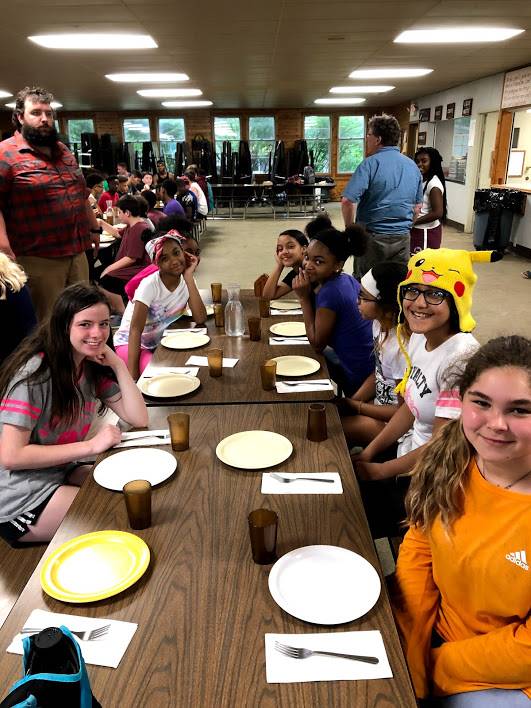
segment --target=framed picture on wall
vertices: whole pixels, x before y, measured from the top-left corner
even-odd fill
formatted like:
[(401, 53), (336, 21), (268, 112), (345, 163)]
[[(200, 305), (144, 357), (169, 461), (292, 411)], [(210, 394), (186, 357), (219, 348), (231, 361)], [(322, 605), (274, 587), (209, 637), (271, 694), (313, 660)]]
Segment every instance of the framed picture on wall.
[(427, 142), (427, 133), (426, 131), (422, 131), (418, 133), (417, 144), (420, 148), (420, 146), (425, 146)]
[(431, 113), (431, 108), (424, 108), (419, 110), (419, 122), (428, 122), (430, 121)]
[(468, 98), (463, 101), (462, 116), (470, 116), (472, 112), (472, 108), (473, 100), (472, 98)]
[(453, 119), (455, 114), (455, 103), (451, 103), (446, 105), (446, 119)]
[(410, 103), (409, 114), (410, 121), (417, 121), (419, 116), (419, 108), (418, 103), (414, 102)]
[(434, 114), (434, 121), (438, 121), (442, 119), (443, 109), (443, 107), (444, 106), (440, 105), (435, 107)]

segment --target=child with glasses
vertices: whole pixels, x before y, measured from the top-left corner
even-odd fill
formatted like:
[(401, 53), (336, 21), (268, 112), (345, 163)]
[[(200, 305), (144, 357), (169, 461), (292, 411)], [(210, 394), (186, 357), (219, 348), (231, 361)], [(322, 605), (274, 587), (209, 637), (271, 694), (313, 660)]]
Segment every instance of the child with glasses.
[(397, 293), (399, 283), (405, 279), (407, 271), (406, 265), (399, 262), (388, 261), (377, 264), (362, 277), (360, 291), (358, 297), (359, 310), (363, 319), (372, 321), (372, 327), (375, 361), (375, 368), (352, 397), (338, 399), (337, 404), (341, 416), (343, 428), (349, 447), (353, 445), (364, 446), (370, 443), (381, 431), (396, 412), (404, 400), (395, 393), (395, 388), (402, 378), (406, 367), (406, 360), (400, 349), (396, 334), (399, 312)]
[[(411, 333), (407, 349), (408, 369), (397, 391), (404, 396), (404, 403), (379, 435), (370, 443), (356, 460), (356, 470), (362, 478), (374, 480), (387, 478), (409, 472), (419, 457), (419, 449), (431, 439), (432, 434), (448, 420), (460, 416), (460, 403), (456, 392), (450, 389), (446, 380), (446, 371), (453, 363), (465, 361), (479, 345), (471, 333), (476, 324), (470, 313), (473, 287), (477, 279), (472, 267), (472, 262), (498, 260), (500, 256), (495, 252), (470, 252), (443, 248), (439, 249), (427, 249), (411, 257), (406, 278), (400, 285), (399, 296), (401, 311), (398, 334), (401, 341), (405, 320)], [(373, 458), (394, 443), (412, 427), (411, 451), (397, 458), (380, 464), (372, 463)]]

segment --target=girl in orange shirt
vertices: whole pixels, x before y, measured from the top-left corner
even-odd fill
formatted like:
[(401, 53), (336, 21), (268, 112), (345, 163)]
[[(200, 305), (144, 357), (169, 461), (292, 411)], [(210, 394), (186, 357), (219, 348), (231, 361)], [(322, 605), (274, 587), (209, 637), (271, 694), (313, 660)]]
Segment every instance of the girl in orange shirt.
[(394, 592), (394, 607), (417, 697), (431, 699), (430, 705), (448, 708), (475, 708), (531, 706), (531, 461), (531, 340), (516, 336), (493, 339), (473, 354), (458, 382), (462, 406), (462, 418), (450, 421), (434, 436), (413, 471), (406, 503), (409, 527), (398, 558)]

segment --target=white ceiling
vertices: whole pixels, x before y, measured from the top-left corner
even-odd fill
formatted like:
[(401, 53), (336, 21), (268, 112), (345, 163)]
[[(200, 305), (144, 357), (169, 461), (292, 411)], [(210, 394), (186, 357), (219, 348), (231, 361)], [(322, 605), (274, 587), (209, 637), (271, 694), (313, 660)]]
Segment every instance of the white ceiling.
[[(125, 0), (0, 0), (1, 23), (0, 68), (0, 88), (14, 93), (25, 85), (40, 84), (51, 90), (67, 110), (160, 109), (160, 100), (138, 97), (135, 89), (148, 87), (113, 83), (103, 78), (106, 73), (122, 71), (168, 70), (186, 72), (192, 80), (182, 85), (202, 89), (204, 98), (214, 101), (214, 108), (238, 108), (311, 107), (315, 98), (326, 97), (331, 86), (349, 84), (348, 75), (353, 69), (390, 66), (425, 66), (435, 69), (431, 75), (417, 79), (385, 81), (397, 86), (393, 92), (367, 97), (366, 106), (392, 105), (501, 71), (531, 63), (531, 0), (381, 0), (367, 1), (337, 0), (189, 0), (185, 1)], [(94, 32), (121, 31), (152, 34), (159, 49), (119, 52), (56, 51), (40, 48), (27, 40), (27, 35), (76, 31)], [(519, 27), (528, 31), (509, 41), (493, 44), (423, 46), (394, 44), (392, 39), (405, 29), (458, 25)]]

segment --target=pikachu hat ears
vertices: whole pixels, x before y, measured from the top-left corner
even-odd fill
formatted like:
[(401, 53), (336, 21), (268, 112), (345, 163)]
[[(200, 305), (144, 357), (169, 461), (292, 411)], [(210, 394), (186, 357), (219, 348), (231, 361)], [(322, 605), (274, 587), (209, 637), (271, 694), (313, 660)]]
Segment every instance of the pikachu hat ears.
[[(400, 322), (403, 322), (401, 295), (401, 288), (406, 285), (415, 284), (429, 285), (436, 289), (444, 290), (452, 296), (459, 318), (459, 327), (461, 332), (470, 332), (476, 327), (476, 322), (471, 314), (473, 289), (478, 276), (473, 271), (472, 264), (480, 262), (493, 262), (503, 259), (503, 254), (496, 251), (470, 251), (441, 248), (439, 249), (426, 249), (412, 256), (408, 263), (408, 270), (405, 280), (400, 283), (398, 290), (398, 298), (400, 306)], [(400, 347), (406, 356), (407, 366), (406, 372), (402, 381), (395, 390), (403, 395), (411, 367), (404, 339), (403, 324), (398, 325), (398, 339)]]

